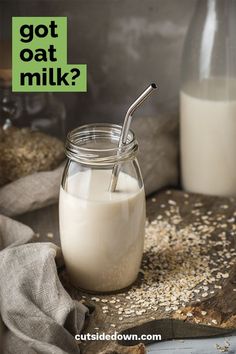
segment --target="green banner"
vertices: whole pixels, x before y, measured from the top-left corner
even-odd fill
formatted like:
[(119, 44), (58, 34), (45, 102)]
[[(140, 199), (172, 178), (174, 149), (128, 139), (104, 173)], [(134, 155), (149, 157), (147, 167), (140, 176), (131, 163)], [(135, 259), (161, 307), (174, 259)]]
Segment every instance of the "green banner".
[(13, 92), (87, 92), (87, 64), (67, 64), (67, 17), (12, 17), (12, 88)]

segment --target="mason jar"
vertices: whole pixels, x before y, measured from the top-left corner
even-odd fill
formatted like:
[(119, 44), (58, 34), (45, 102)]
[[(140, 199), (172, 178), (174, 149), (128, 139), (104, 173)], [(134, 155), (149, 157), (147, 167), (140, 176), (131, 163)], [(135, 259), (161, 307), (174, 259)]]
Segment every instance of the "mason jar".
[[(138, 144), (133, 132), (129, 131), (126, 145), (121, 148), (117, 148), (122, 127), (117, 125), (109, 124), (92, 124), (77, 128), (70, 132), (67, 137), (65, 150), (68, 158), (62, 179), (59, 202), (60, 236), (62, 250), (68, 274), (72, 284), (81, 289), (92, 292), (113, 292), (130, 286), (137, 277), (139, 270), (143, 252), (145, 220), (146, 212), (144, 186), (138, 162), (136, 156), (138, 148)], [(119, 171), (117, 185), (114, 192), (109, 191), (113, 168), (119, 164)]]

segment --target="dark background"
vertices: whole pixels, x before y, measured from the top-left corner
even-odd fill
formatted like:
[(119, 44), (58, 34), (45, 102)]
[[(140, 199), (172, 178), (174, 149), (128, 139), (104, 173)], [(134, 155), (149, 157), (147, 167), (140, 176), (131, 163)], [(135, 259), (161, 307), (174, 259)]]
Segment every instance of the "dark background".
[(180, 80), (180, 66), (183, 42), (190, 19), (194, 9), (195, 0), (88, 0), (66, 1), (47, 0), (9, 1), (0, 1), (0, 39), (11, 39), (11, 16), (68, 16), (68, 63), (86, 63), (88, 67), (88, 93), (64, 93), (56, 94), (58, 98), (65, 103), (67, 112), (67, 129), (86, 123), (98, 121), (118, 122), (122, 121), (127, 107), (138, 94), (151, 82), (155, 81), (159, 87), (159, 93), (140, 109), (139, 115), (149, 116), (169, 115), (178, 112), (178, 95)]

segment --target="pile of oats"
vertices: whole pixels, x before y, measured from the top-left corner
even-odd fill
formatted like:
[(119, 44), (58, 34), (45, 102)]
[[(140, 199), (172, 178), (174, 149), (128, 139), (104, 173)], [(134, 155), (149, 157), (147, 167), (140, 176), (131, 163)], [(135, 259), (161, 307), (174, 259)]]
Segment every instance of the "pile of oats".
[(1, 165), (0, 174), (0, 186), (13, 181), (21, 177), (40, 171), (48, 171), (58, 166), (64, 159), (64, 147), (62, 142), (58, 139), (38, 131), (32, 131), (27, 128), (21, 128), (11, 127), (5, 130), (0, 127), (0, 167)]

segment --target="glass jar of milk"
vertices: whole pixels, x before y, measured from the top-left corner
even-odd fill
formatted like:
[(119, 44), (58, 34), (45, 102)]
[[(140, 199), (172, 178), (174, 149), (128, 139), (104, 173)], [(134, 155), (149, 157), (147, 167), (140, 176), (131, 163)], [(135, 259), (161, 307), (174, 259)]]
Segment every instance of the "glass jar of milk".
[(236, 39), (236, 0), (199, 0), (186, 38), (183, 55), (182, 70), (182, 81), (180, 97), (181, 153), (182, 185), (188, 191), (213, 195), (226, 196), (236, 196)]
[[(72, 283), (77, 287), (92, 292), (111, 292), (126, 288), (134, 282), (138, 274), (143, 252), (145, 220), (145, 197), (144, 188), (139, 166), (136, 157), (138, 146), (134, 133), (130, 131), (128, 135), (127, 144), (118, 151), (118, 145), (121, 129), (119, 125), (103, 124), (95, 124), (80, 127), (70, 132), (67, 137), (66, 146), (66, 153), (68, 160), (64, 172), (61, 185), (59, 202), (60, 234), (62, 250), (67, 270)], [(110, 192), (109, 188), (113, 167), (119, 163), (120, 169), (117, 185), (115, 192)]]

